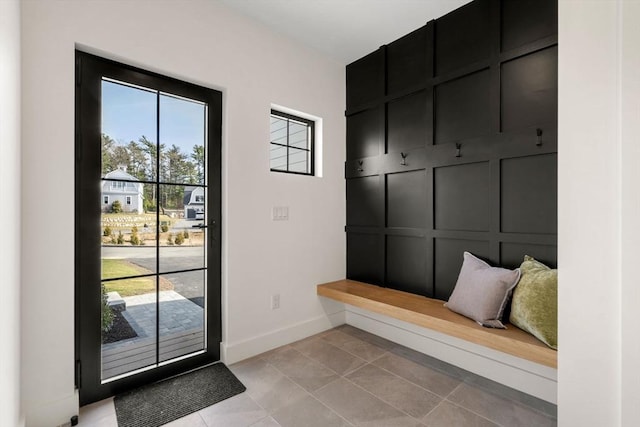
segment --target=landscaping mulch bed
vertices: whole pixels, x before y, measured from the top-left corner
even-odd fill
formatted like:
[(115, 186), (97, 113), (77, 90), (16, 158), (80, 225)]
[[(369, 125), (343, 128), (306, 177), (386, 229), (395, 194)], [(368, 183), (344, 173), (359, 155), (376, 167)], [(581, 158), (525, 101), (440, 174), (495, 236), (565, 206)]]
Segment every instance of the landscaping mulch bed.
[(102, 332), (102, 344), (112, 343), (126, 339), (137, 337), (137, 334), (134, 329), (130, 326), (128, 322), (124, 317), (121, 312), (113, 310), (114, 318), (112, 326), (108, 332)]

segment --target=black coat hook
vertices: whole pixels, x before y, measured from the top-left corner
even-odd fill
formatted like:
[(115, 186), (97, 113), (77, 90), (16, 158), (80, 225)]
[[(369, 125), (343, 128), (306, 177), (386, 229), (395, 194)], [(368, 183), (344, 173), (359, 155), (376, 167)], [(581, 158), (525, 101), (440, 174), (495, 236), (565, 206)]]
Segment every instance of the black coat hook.
[(357, 171), (359, 172), (363, 172), (363, 162), (364, 161), (360, 160), (358, 162), (359, 167), (358, 165)]
[(542, 144), (542, 136), (543, 132), (541, 128), (537, 128), (536, 131), (537, 139), (536, 146), (541, 146)]
[(456, 157), (461, 157), (461, 148), (462, 144), (460, 143), (456, 143)]
[(401, 163), (401, 165), (405, 166), (407, 165), (406, 160), (406, 158), (408, 154), (403, 152), (400, 153), (402, 158)]

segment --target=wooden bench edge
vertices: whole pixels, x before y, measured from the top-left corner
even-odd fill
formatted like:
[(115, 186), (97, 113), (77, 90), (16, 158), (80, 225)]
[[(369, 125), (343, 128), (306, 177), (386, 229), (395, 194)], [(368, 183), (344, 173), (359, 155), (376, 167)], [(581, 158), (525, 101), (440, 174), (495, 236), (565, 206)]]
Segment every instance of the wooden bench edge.
[[(432, 316), (386, 302), (365, 297), (355, 292), (348, 292), (345, 288), (360, 290), (365, 289), (375, 293), (377, 297), (384, 299), (386, 295), (397, 297), (402, 294), (406, 294), (406, 298), (425, 298), (429, 301), (445, 302), (365, 283), (348, 280), (340, 280), (323, 284), (317, 285), (317, 295), (325, 297), (426, 328), (517, 357), (557, 369), (557, 352), (524, 331), (519, 330), (510, 332), (508, 337), (502, 330), (484, 328), (457, 314), (455, 316), (460, 318), (460, 322), (453, 321)], [(523, 338), (513, 337), (514, 333)]]

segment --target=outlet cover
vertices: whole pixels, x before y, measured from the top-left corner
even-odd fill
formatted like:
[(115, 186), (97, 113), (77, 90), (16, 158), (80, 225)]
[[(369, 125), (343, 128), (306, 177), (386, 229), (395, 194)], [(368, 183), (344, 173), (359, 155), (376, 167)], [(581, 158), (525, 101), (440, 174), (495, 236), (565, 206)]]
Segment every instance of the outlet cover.
[(272, 310), (279, 309), (280, 307), (280, 295), (278, 294), (276, 294), (271, 296), (271, 308)]

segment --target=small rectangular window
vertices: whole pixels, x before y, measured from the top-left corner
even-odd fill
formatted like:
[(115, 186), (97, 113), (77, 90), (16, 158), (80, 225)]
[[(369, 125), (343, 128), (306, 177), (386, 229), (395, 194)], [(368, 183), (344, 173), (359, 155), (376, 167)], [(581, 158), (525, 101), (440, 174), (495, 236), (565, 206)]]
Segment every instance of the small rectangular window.
[(314, 175), (314, 121), (284, 113), (275, 110), (271, 110), (270, 133), (270, 171), (284, 172), (308, 175)]
[(131, 205), (132, 201), (132, 200), (131, 196), (126, 196), (126, 205)]
[(105, 204), (109, 204), (109, 196), (103, 196), (103, 203)]

